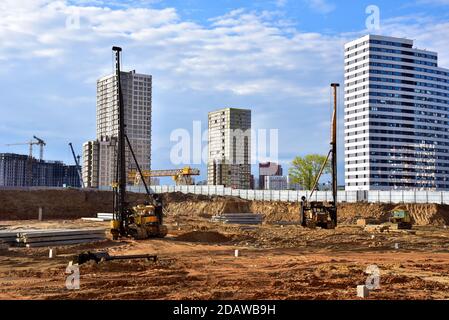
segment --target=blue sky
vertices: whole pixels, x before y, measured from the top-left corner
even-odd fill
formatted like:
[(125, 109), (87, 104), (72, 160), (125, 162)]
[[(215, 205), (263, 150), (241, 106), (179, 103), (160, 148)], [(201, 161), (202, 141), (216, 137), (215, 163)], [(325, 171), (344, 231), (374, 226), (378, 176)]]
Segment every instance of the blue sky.
[[(368, 5), (376, 5), (380, 8), (381, 29), (373, 33), (404, 37), (416, 40), (415, 46), (439, 52), (440, 66), (449, 68), (449, 0), (382, 1), (292, 0), (241, 1), (231, 0), (206, 1), (202, 0), (145, 0), (119, 1), (83, 0), (61, 1), (37, 0), (2, 0), (0, 4), (0, 61), (2, 65), (0, 69), (0, 152), (27, 153), (27, 146), (8, 147), (4, 144), (28, 141), (34, 134), (46, 140), (45, 158), (73, 163), (68, 143), (72, 142), (80, 154), (82, 143), (95, 138), (95, 80), (112, 71), (111, 45), (121, 45), (124, 50), (123, 64), (125, 69), (153, 75), (153, 169), (171, 168), (170, 150), (176, 143), (170, 141), (170, 133), (179, 127), (192, 131), (192, 121), (202, 121), (205, 130), (208, 111), (227, 106), (250, 108), (253, 113), (253, 128), (279, 129), (279, 158), (285, 168), (295, 155), (327, 152), (329, 136), (330, 102), (329, 83), (343, 81), (343, 43), (369, 33), (365, 25), (367, 17), (365, 10)], [(339, 177), (343, 184), (343, 137), (340, 125)], [(340, 124), (344, 116), (340, 108)]]

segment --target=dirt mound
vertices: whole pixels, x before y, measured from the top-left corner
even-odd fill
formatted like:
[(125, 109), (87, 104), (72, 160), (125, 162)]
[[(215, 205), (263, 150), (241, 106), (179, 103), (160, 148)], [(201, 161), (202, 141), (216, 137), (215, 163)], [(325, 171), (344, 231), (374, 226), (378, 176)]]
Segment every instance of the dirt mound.
[(388, 219), (389, 213), (394, 207), (394, 205), (382, 204), (356, 203), (346, 203), (338, 205), (338, 215), (340, 222), (355, 223), (358, 218), (373, 218), (385, 223)]
[(232, 239), (218, 232), (212, 231), (192, 231), (178, 236), (176, 239), (180, 241), (191, 242), (217, 243), (225, 243), (231, 241)]
[(271, 202), (253, 201), (250, 206), (251, 212), (255, 213), (259, 213), (264, 215), (264, 221), (267, 222), (285, 221), (290, 222), (298, 221), (299, 217), (299, 204), (283, 202)]
[(210, 201), (210, 197), (205, 195), (191, 194), (186, 194), (179, 192), (175, 192), (171, 193), (166, 193), (162, 194), (162, 198), (164, 203), (176, 203), (188, 201), (193, 202)]
[(430, 204), (412, 205), (408, 204), (401, 207), (409, 211), (414, 221), (418, 225), (449, 225), (449, 206), (446, 206), (434, 204)]
[[(89, 190), (82, 190), (68, 189), (66, 190), (47, 190), (25, 191), (0, 190), (0, 220), (31, 219), (36, 219), (39, 207), (43, 207), (43, 213), (44, 219), (74, 219), (82, 217), (93, 217), (99, 212), (112, 212), (112, 192)], [(264, 221), (269, 223), (279, 221), (297, 222), (299, 218), (299, 203), (251, 201), (233, 197), (211, 196), (178, 193), (161, 194), (165, 206), (166, 214), (174, 216), (199, 216), (207, 218), (225, 213), (258, 213), (264, 215)], [(353, 223), (360, 217), (367, 218), (372, 217), (384, 222), (388, 220), (389, 213), (397, 206), (390, 204), (373, 204), (361, 203), (349, 204), (339, 204), (339, 221)], [(449, 225), (449, 206), (434, 204), (409, 204), (402, 206), (410, 212), (416, 225)], [(133, 205), (148, 199), (145, 194), (128, 193), (127, 200)]]
[(375, 218), (383, 222), (387, 222), (392, 210), (397, 209), (403, 209), (409, 211), (413, 220), (416, 225), (449, 225), (449, 206), (436, 204), (407, 204), (401, 205), (356, 203), (354, 204), (341, 204), (338, 209), (339, 219), (346, 222), (353, 222), (358, 218)]
[[(169, 201), (173, 197), (170, 195), (166, 195), (167, 199), (165, 202), (166, 210), (169, 214), (180, 215), (185, 215), (189, 216), (194, 215), (208, 217), (225, 213), (247, 213), (252, 212), (250, 206), (251, 202), (243, 199), (231, 197), (209, 197), (194, 195), (183, 195), (184, 197), (175, 196), (176, 201)], [(178, 201), (183, 198), (185, 200)]]

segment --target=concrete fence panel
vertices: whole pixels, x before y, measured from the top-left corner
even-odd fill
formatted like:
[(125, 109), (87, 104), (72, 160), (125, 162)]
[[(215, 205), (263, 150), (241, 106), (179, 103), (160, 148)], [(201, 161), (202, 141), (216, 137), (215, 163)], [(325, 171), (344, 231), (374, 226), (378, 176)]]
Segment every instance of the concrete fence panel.
[(280, 191), (279, 196), (280, 197), (279, 201), (286, 202), (290, 201), (289, 200), (289, 191)]
[(300, 200), (299, 193), (298, 191), (287, 191), (288, 193), (288, 201), (291, 202), (296, 202)]
[(428, 192), (427, 198), (427, 202), (425, 203), (433, 203), (440, 204), (444, 204), (443, 197), (443, 192)]
[[(208, 195), (213, 196), (233, 196), (248, 200), (269, 201), (300, 202), (303, 196), (309, 199), (310, 191), (272, 190), (242, 190), (227, 188), (223, 186), (171, 186), (163, 185), (161, 186), (149, 186), (151, 193), (167, 193), (177, 192)], [(400, 204), (401, 203), (420, 203), (424, 204), (428, 203), (443, 204), (449, 205), (449, 191), (403, 191), (399, 190), (383, 191), (366, 191), (363, 199), (370, 203)], [(360, 200), (358, 191), (338, 191), (337, 200), (339, 202), (355, 203)], [(310, 199), (312, 201), (329, 202), (333, 200), (331, 191), (315, 191)], [(48, 188), (44, 187), (18, 188), (2, 187), (0, 190), (62, 190), (66, 188)], [(146, 192), (144, 186), (127, 186), (127, 190), (133, 192), (142, 193)], [(112, 191), (111, 187), (106, 186), (91, 190)]]
[(442, 203), (445, 204), (449, 205), (449, 192), (442, 192)]
[(265, 194), (264, 190), (255, 190), (255, 200), (262, 201), (264, 200), (264, 192)]
[(411, 199), (406, 201), (402, 201), (405, 203), (415, 202), (416, 203), (428, 203), (428, 195), (427, 191), (416, 191), (415, 195), (415, 199)]

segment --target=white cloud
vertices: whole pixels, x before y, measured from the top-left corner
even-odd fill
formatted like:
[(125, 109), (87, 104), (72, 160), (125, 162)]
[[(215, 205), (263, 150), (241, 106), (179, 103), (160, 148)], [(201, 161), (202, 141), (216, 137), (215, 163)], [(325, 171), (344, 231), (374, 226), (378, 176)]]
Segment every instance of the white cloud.
[(411, 15), (409, 16), (398, 17), (386, 20), (381, 25), (381, 33), (387, 35), (398, 37), (404, 37), (414, 40), (414, 45), (419, 48), (438, 52), (439, 58), (439, 66), (449, 68), (449, 39), (447, 35), (449, 28), (449, 21), (440, 21), (429, 17), (418, 15)]
[(275, 5), (278, 7), (285, 7), (287, 5), (288, 1), (289, 0), (275, 0)]
[(421, 5), (425, 4), (426, 5), (449, 5), (449, 0), (417, 0), (417, 4)]
[(335, 4), (328, 2), (328, 0), (306, 0), (307, 3), (311, 9), (323, 14), (328, 14), (334, 11), (336, 8)]
[(32, 53), (33, 56), (38, 57), (47, 57), (52, 58), (60, 56), (63, 54), (63, 50), (61, 49), (54, 49), (48, 48), (50, 49), (34, 50)]
[[(81, 134), (78, 143), (94, 137), (95, 105), (95, 79), (112, 71), (111, 45), (122, 45), (124, 68), (153, 74), (155, 121), (155, 138), (158, 134), (166, 147), (168, 140), (164, 138), (171, 127), (189, 127), (190, 118), (203, 119), (209, 110), (227, 105), (235, 105), (252, 108), (255, 119), (262, 119), (253, 125), (281, 129), (281, 150), (291, 152), (317, 152), (328, 147), (328, 130), (316, 126), (329, 118), (329, 83), (341, 80), (343, 71), (343, 43), (359, 36), (362, 32), (328, 35), (297, 30), (289, 24), (281, 22), (282, 17), (270, 12), (256, 12), (239, 9), (211, 19), (206, 24), (183, 20), (175, 9), (144, 9), (125, 5), (112, 9), (103, 5), (103, 1), (61, 2), (42, 0), (5, 0), (0, 3), (0, 10), (3, 14), (0, 24), (0, 55), (2, 76), (29, 77), (29, 73), (39, 74), (38, 80), (53, 83), (27, 92), (32, 101), (27, 106), (35, 109), (33, 122), (41, 124), (55, 136), (65, 127), (55, 116), (72, 120), (70, 135)], [(414, 37), (418, 46), (440, 52), (440, 65), (449, 67), (449, 40), (446, 35), (449, 23), (421, 17), (402, 17), (383, 21), (381, 34)], [(329, 13), (336, 7), (328, 2), (314, 0), (309, 2), (318, 12)], [(46, 123), (48, 116), (34, 105), (39, 103), (46, 105), (46, 112), (54, 106), (58, 113), (53, 113), (53, 123)], [(66, 28), (67, 19), (79, 14), (80, 28)], [(0, 115), (12, 130), (16, 123), (12, 112)], [(63, 88), (56, 85), (59, 77), (65, 80)], [(89, 132), (78, 130), (90, 122)], [(38, 67), (27, 68), (38, 57)], [(48, 97), (43, 99), (38, 90), (44, 90)], [(69, 97), (67, 104), (63, 101), (65, 96)], [(48, 69), (55, 72), (51, 75), (47, 74)], [(52, 91), (58, 94), (50, 99)], [(13, 92), (8, 92), (14, 102)], [(69, 114), (75, 108), (77, 113)]]

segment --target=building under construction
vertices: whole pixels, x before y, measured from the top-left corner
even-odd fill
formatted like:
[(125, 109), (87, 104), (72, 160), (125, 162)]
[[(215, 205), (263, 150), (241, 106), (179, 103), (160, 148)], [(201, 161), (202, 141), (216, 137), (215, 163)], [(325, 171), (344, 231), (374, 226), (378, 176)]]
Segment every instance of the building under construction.
[[(49, 161), (39, 160), (32, 158), (30, 162), (30, 156), (11, 153), (0, 153), (0, 186), (5, 187), (27, 187), (32, 186), (55, 187), (81, 187), (76, 165), (66, 165), (60, 161)], [(29, 180), (27, 177), (28, 172), (31, 172), (31, 177)]]

